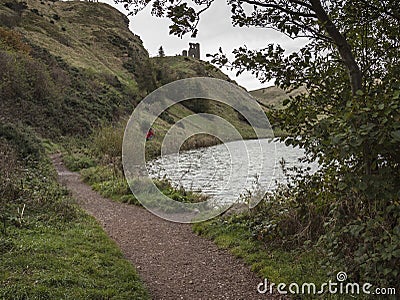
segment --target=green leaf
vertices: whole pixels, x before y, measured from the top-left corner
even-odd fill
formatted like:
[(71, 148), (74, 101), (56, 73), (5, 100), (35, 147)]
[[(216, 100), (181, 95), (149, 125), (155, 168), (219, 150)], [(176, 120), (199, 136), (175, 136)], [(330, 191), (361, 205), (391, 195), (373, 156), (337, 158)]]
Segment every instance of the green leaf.
[(365, 93), (361, 90), (357, 90), (356, 93), (356, 95), (361, 96), (365, 95), (363, 94)]
[(341, 191), (342, 191), (347, 188), (347, 184), (343, 182), (339, 182), (337, 186), (337, 188)]
[(368, 187), (368, 185), (364, 182), (360, 182), (358, 186), (360, 187), (358, 188), (362, 191), (365, 191)]
[(393, 251), (392, 255), (397, 258), (400, 258), (400, 249), (395, 249), (397, 250)]
[[(385, 268), (383, 271), (383, 275), (385, 275), (385, 276), (392, 272), (392, 269), (388, 268)], [(389, 256), (388, 258), (390, 258)]]
[(391, 135), (394, 139), (396, 142), (400, 142), (400, 130), (396, 130), (398, 131), (393, 131), (391, 134)]
[(285, 99), (283, 102), (283, 106), (286, 106), (288, 103), (289, 105), (290, 99)]

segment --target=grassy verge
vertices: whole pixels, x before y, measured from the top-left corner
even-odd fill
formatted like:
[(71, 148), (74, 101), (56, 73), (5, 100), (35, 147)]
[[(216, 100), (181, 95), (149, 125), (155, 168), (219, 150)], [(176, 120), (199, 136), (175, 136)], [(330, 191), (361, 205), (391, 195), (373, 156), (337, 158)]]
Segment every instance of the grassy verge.
[[(317, 246), (305, 243), (303, 246), (294, 248), (279, 246), (271, 240), (269, 244), (260, 238), (256, 236), (251, 228), (252, 219), (248, 212), (240, 214), (219, 217), (209, 221), (193, 224), (192, 230), (199, 235), (212, 240), (221, 248), (227, 250), (250, 266), (252, 271), (262, 278), (268, 279), (268, 289), (271, 283), (275, 283), (274, 290), (277, 293), (277, 285), (281, 283), (287, 284), (283, 290), (288, 292), (291, 299), (330, 299), (334, 300), (353, 299), (396, 299), (392, 296), (380, 296), (363, 294), (362, 291), (358, 294), (352, 294), (340, 293), (338, 284), (336, 293), (329, 293), (327, 284), (330, 282), (336, 283), (336, 273), (342, 270), (326, 264), (326, 258)], [(299, 292), (294, 293), (288, 288), (292, 283), (296, 283), (299, 288)], [(308, 290), (309, 283), (315, 283), (315, 293), (312, 289)], [(344, 291), (346, 291), (346, 284), (353, 281), (344, 282)], [(324, 293), (318, 294), (322, 286)], [(302, 285), (305, 284), (304, 293), (302, 293)]]
[(149, 299), (148, 295), (132, 265), (125, 259), (115, 243), (108, 238), (96, 221), (78, 208), (68, 194), (57, 182), (55, 172), (50, 162), (46, 157), (39, 141), (25, 128), (16, 128), (0, 124), (0, 255), (0, 299)]
[(132, 266), (126, 261), (118, 248), (106, 235), (94, 219), (82, 213), (77, 219), (60, 227), (48, 226), (36, 221), (35, 228), (9, 229), (7, 236), (1, 236), (1, 254), (0, 266), (2, 270), (0, 277), (0, 298), (5, 299), (150, 299)]
[[(82, 169), (80, 172), (85, 182), (92, 186), (95, 191), (99, 192), (102, 196), (113, 199), (115, 201), (132, 204), (140, 205), (139, 201), (135, 198), (130, 189), (126, 180), (121, 171), (118, 170), (109, 166), (97, 166), (92, 168)], [(204, 196), (188, 191), (186, 191), (182, 188), (174, 188), (168, 180), (154, 180), (155, 184), (162, 193), (176, 201), (186, 203), (192, 203), (201, 202), (205, 200)]]
[(234, 215), (227, 217), (220, 217), (206, 222), (198, 223), (193, 225), (193, 231), (200, 235), (212, 239), (220, 248), (227, 249), (236, 256), (244, 260), (247, 264), (251, 266), (251, 270), (255, 272), (262, 278), (267, 278), (271, 282), (279, 283), (282, 282), (286, 283), (297, 282), (297, 283), (312, 282), (319, 284), (327, 281), (326, 272), (318, 263), (321, 259), (317, 251), (312, 249), (292, 250), (283, 249), (278, 247), (269, 247), (256, 239), (246, 224), (248, 216), (244, 215)]

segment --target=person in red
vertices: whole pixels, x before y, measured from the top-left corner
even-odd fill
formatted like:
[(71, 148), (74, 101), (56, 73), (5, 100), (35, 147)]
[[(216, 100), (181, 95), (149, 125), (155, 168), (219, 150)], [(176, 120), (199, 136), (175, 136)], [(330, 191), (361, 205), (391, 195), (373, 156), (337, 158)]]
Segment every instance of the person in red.
[(149, 140), (153, 138), (155, 134), (153, 128), (150, 128), (146, 136), (146, 140)]

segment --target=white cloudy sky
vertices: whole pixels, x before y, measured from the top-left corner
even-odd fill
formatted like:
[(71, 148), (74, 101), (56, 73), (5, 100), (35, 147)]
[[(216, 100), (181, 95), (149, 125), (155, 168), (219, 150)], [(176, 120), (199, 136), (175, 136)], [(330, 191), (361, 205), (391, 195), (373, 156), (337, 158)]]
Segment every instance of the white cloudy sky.
[[(299, 39), (293, 40), (271, 29), (257, 28), (236, 28), (231, 25), (230, 14), (230, 9), (224, 0), (217, 0), (212, 5), (202, 16), (198, 27), (199, 31), (198, 36), (194, 39), (190, 38), (190, 34), (182, 38), (175, 36), (169, 34), (169, 30), (170, 20), (166, 18), (159, 18), (151, 16), (150, 11), (150, 7), (148, 7), (135, 16), (130, 16), (130, 28), (133, 32), (141, 37), (145, 47), (151, 56), (157, 56), (159, 47), (163, 46), (166, 55), (173, 55), (180, 54), (183, 50), (189, 47), (189, 42), (199, 42), (201, 47), (201, 59), (206, 60), (210, 60), (205, 55), (209, 53), (212, 54), (217, 53), (220, 46), (225, 53), (229, 53), (234, 49), (240, 46), (246, 45), (249, 49), (257, 49), (265, 47), (268, 43), (280, 43), (288, 53), (298, 50), (303, 45), (305, 41)], [(248, 90), (252, 90), (272, 85), (273, 82), (261, 84), (254, 76), (249, 73), (244, 73), (237, 78), (234, 72), (224, 69), (223, 72), (227, 74)], [(111, 0), (101, 0), (117, 8), (124, 13), (127, 13), (121, 4), (117, 5)]]

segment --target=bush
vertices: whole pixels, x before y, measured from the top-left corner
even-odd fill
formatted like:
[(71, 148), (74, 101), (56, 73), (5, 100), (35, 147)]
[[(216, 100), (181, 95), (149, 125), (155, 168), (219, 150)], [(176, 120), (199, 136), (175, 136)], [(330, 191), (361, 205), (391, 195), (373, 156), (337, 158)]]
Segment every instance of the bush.
[(113, 179), (116, 175), (111, 168), (104, 166), (99, 166), (95, 167), (91, 167), (87, 169), (82, 170), (81, 173), (82, 176), (84, 181), (91, 185), (98, 183), (104, 182)]
[[(119, 200), (121, 196), (125, 196), (131, 194), (128, 184), (126, 182), (125, 178), (114, 178), (113, 180), (105, 181), (93, 184), (93, 189), (99, 192), (105, 197), (107, 197)], [(126, 197), (123, 198), (126, 199)]]
[(0, 27), (0, 48), (7, 50), (12, 49), (16, 51), (28, 54), (32, 51), (29, 45), (23, 41), (22, 35), (13, 30)]
[(122, 153), (122, 146), (124, 131), (124, 127), (122, 121), (118, 124), (113, 126), (111, 125), (106, 125), (99, 128), (93, 132), (92, 136), (93, 144), (92, 142), (93, 147), (92, 147), (96, 155), (100, 157), (107, 157), (107, 159), (111, 159), (121, 157)]
[(6, 227), (26, 227), (33, 226), (37, 221), (54, 226), (57, 226), (76, 217), (77, 211), (65, 196), (65, 192), (61, 189), (56, 180), (55, 174), (51, 164), (44, 155), (44, 151), (39, 141), (33, 133), (27, 128), (24, 129), (16, 126), (0, 124), (0, 220), (3, 222), (4, 232), (6, 232)]
[(175, 122), (174, 118), (169, 115), (167, 111), (163, 111), (160, 116), (160, 120), (161, 119), (165, 121), (169, 124), (175, 124)]
[(9, 28), (13, 28), (19, 25), (21, 21), (21, 16), (14, 14), (16, 15), (9, 15), (1, 14), (0, 17), (0, 24)]
[(181, 104), (196, 113), (204, 113), (208, 112), (209, 106), (209, 100), (205, 99), (189, 99), (191, 100), (186, 100), (181, 102)]
[(9, 8), (16, 12), (20, 15), (22, 14), (22, 12), (28, 8), (27, 3), (22, 1), (13, 1), (11, 2), (6, 2), (4, 5)]
[(63, 160), (67, 168), (72, 171), (79, 171), (83, 169), (85, 169), (96, 166), (96, 162), (93, 159), (86, 155), (81, 153), (71, 153), (71, 154), (63, 156)]
[(22, 171), (20, 166), (17, 161), (18, 157), (16, 152), (9, 144), (7, 140), (2, 137), (0, 139), (0, 203), (1, 203), (0, 207), (3, 208), (6, 204), (7, 200), (19, 198), (22, 194), (21, 187), (18, 183), (18, 178)]
[(40, 14), (38, 10), (39, 9), (31, 9), (31, 13), (32, 12), (37, 15), (40, 16)]
[(44, 153), (44, 150), (39, 141), (32, 130), (18, 126), (10, 124), (4, 124), (0, 123), (0, 138), (7, 141), (8, 144), (13, 146), (13, 148), (18, 150), (16, 152), (19, 160), (23, 160), (27, 162), (31, 160), (38, 161)]

